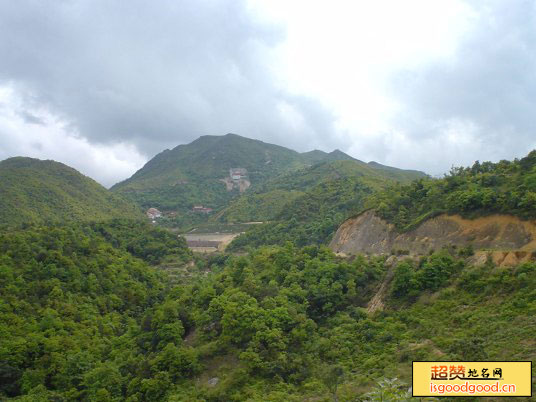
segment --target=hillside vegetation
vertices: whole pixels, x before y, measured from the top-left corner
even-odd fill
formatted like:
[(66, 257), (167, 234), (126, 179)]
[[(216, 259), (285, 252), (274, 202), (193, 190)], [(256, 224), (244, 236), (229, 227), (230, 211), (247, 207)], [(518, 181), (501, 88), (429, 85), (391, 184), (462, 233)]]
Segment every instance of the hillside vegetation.
[(449, 174), (440, 180), (423, 179), (404, 185), (391, 185), (386, 191), (375, 193), (369, 197), (366, 205), (375, 209), (379, 216), (394, 224), (401, 231), (410, 230), (426, 219), (442, 213), (457, 214), (470, 218), (497, 213), (514, 215), (525, 219), (536, 218), (536, 151), (532, 151), (525, 157), (519, 160), (509, 161), (475, 163), (472, 167), (453, 168)]
[(226, 221), (272, 221), (263, 225), (257, 226), (233, 241), (230, 246), (230, 251), (270, 244), (284, 244), (287, 240), (301, 246), (311, 244), (325, 244), (341, 223), (352, 214), (363, 208), (364, 200), (371, 194), (384, 188), (390, 183), (405, 182), (424, 176), (424, 174), (392, 168), (387, 169), (377, 168), (363, 162), (347, 160), (321, 163), (298, 171), (285, 174), (275, 178), (254, 192), (244, 195), (223, 211), (219, 219)]
[(142, 219), (142, 213), (136, 206), (119, 196), (110, 192), (93, 180), (81, 174), (77, 171), (61, 163), (21, 157), (15, 157), (0, 162), (0, 224), (19, 225), (32, 222), (36, 223), (74, 221), (94, 221), (121, 218)]
[(281, 146), (266, 143), (232, 134), (221, 136), (203, 136), (188, 144), (180, 145), (171, 150), (166, 150), (157, 155), (129, 179), (116, 185), (116, 190), (127, 187), (134, 188), (145, 188), (157, 187), (163, 184), (173, 184), (175, 180), (185, 179), (189, 176), (196, 178), (223, 178), (229, 174), (229, 169), (240, 167), (247, 169), (252, 178), (260, 178), (274, 173), (296, 162), (299, 158), (299, 153)]
[[(165, 211), (178, 211), (182, 217), (179, 221), (185, 221), (184, 216), (195, 205), (202, 205), (215, 209), (222, 209), (240, 195), (238, 188), (228, 190), (223, 180), (228, 177), (230, 168), (243, 168), (247, 170), (247, 181), (251, 186), (245, 194), (252, 192), (259, 194), (281, 189), (289, 189), (287, 182), (292, 180), (293, 173), (322, 162), (345, 161), (352, 161), (360, 165), (363, 171), (385, 176), (398, 177), (405, 179), (424, 176), (421, 172), (404, 171), (375, 164), (368, 164), (358, 161), (338, 150), (328, 153), (316, 150), (304, 153), (299, 153), (281, 146), (266, 143), (232, 134), (221, 136), (203, 136), (189, 144), (180, 145), (171, 150), (166, 150), (156, 156), (130, 178), (113, 186), (112, 190), (124, 195), (144, 208), (156, 207)], [(244, 200), (245, 204), (254, 204), (266, 213), (262, 218), (276, 213), (284, 197), (278, 200), (278, 205), (268, 209), (261, 205), (268, 203), (260, 195), (260, 201)], [(294, 191), (305, 191), (306, 182), (295, 182)], [(238, 219), (245, 221), (252, 216), (250, 209)], [(274, 200), (276, 194), (266, 194), (266, 200)], [(228, 220), (234, 220), (236, 214), (229, 212)], [(296, 174), (300, 177), (305, 174), (301, 172)]]
[[(146, 309), (159, 305), (165, 296), (167, 285), (163, 275), (147, 264), (169, 259), (187, 262), (192, 257), (184, 241), (168, 233), (138, 222), (126, 221), (115, 221), (105, 224), (76, 224), (32, 227), (24, 230), (11, 230), (0, 234), (0, 399), (27, 394), (26, 401), (57, 400), (123, 400), (125, 378), (137, 375), (133, 368), (138, 358), (134, 335), (138, 334), (142, 343), (142, 319)], [(160, 337), (180, 336), (182, 330), (178, 323), (166, 329), (164, 321), (158, 326), (155, 318), (152, 328), (163, 327)]]
[[(484, 200), (478, 194), (497, 194), (492, 203), (468, 203), (463, 213), (479, 215), (511, 205), (514, 213), (525, 218), (533, 216), (525, 201), (531, 199), (535, 153), (519, 161), (503, 162), (476, 169), (459, 169), (442, 180), (419, 180), (410, 184), (393, 184), (410, 178), (392, 177), (399, 172), (350, 160), (326, 162), (266, 181), (264, 194), (293, 192), (294, 198), (277, 211), (261, 210), (264, 215), (274, 214), (276, 221), (256, 227), (239, 239), (248, 252), (194, 257), (181, 237), (138, 220), (119, 219), (100, 222), (72, 222), (3, 227), (0, 231), (0, 399), (26, 402), (55, 400), (114, 401), (362, 401), (379, 400), (408, 401), (412, 360), (536, 360), (536, 263), (531, 260), (515, 266), (494, 266), (492, 258), (473, 267), (469, 248), (448, 246), (412, 259), (379, 256), (342, 258), (323, 245), (301, 245), (324, 242), (346, 215), (376, 200), (396, 218), (403, 202), (409, 214), (402, 228), (443, 206), (460, 205), (448, 195), (451, 190), (461, 199)], [(252, 214), (255, 208), (246, 202), (243, 211)], [(436, 201), (428, 210), (418, 204)], [(63, 179), (64, 167), (52, 177)], [(412, 188), (428, 190), (413, 196)], [(457, 183), (447, 191), (442, 186)]]
[(219, 208), (238, 195), (238, 190), (228, 191), (221, 180), (229, 176), (229, 168), (245, 168), (248, 172), (248, 180), (255, 185), (284, 170), (302, 164), (298, 153), (286, 148), (230, 134), (223, 136), (203, 136), (189, 144), (180, 145), (171, 150), (166, 150), (156, 156), (130, 178), (114, 186), (112, 190), (125, 195), (145, 208), (156, 207), (161, 209), (185, 212), (195, 205), (203, 205), (213, 208)]
[[(112, 244), (128, 244), (130, 227), (118, 225), (114, 228), (85, 226), (29, 229), (2, 234), (0, 250), (1, 279), (0, 352), (0, 395), (5, 399), (17, 397), (22, 401), (49, 400), (128, 401), (275, 401), (330, 400), (336, 395), (339, 401), (370, 400), (380, 379), (398, 377), (402, 381), (389, 383), (398, 400), (409, 400), (406, 391), (411, 377), (411, 360), (530, 360), (536, 358), (533, 337), (536, 327), (536, 265), (532, 263), (496, 271), (492, 265), (472, 267), (446, 249), (417, 261), (399, 262), (385, 297), (386, 311), (370, 315), (365, 308), (390, 268), (381, 258), (340, 260), (328, 248), (287, 246), (263, 248), (242, 257), (216, 256), (198, 265), (211, 273), (169, 289), (164, 276), (141, 259)], [(178, 242), (169, 249), (176, 254), (181, 247)], [(152, 236), (148, 227), (139, 234)]]

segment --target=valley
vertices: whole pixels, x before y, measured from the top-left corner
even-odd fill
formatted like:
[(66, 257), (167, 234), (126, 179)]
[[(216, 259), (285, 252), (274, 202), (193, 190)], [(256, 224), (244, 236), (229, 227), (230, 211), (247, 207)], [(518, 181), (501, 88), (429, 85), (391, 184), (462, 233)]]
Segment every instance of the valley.
[(536, 402), (536, 0), (332, 1), (208, 0), (204, 1), (0, 0), (0, 402)]
[(420, 173), (357, 160), (339, 151), (302, 153), (234, 135), (204, 137), (161, 153), (130, 178), (108, 190), (63, 164), (18, 157), (0, 162), (0, 297), (0, 395), (3, 400), (172, 401), (368, 401), (388, 391), (392, 401), (409, 401), (412, 360), (536, 360), (536, 222), (536, 150), (521, 159), (454, 169), (441, 180)]

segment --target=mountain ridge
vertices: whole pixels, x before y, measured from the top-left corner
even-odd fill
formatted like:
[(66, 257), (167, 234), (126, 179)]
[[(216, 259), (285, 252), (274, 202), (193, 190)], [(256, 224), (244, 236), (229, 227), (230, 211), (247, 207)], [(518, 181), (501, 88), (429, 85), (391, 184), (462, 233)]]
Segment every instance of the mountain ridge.
[(0, 162), (0, 180), (2, 187), (0, 194), (0, 223), (17, 225), (31, 222), (40, 223), (47, 221), (72, 221), (104, 220), (116, 218), (142, 219), (142, 213), (137, 207), (117, 195), (112, 193), (92, 179), (82, 174), (75, 169), (59, 162), (25, 157), (12, 157)]
[[(144, 208), (155, 207), (165, 210), (187, 212), (195, 205), (202, 205), (215, 209), (222, 208), (248, 188), (252, 191), (280, 175), (310, 167), (322, 162), (346, 160), (380, 171), (350, 156), (339, 150), (328, 152), (317, 150), (302, 153), (277, 145), (229, 133), (222, 136), (205, 135), (200, 137), (188, 144), (182, 144), (159, 153), (129, 178), (111, 187), (112, 191), (120, 193)], [(233, 186), (230, 169), (239, 168), (246, 171), (240, 178), (241, 182)], [(386, 167), (380, 170), (396, 175), (403, 170)], [(422, 177), (426, 175), (421, 172), (404, 173), (409, 176)]]

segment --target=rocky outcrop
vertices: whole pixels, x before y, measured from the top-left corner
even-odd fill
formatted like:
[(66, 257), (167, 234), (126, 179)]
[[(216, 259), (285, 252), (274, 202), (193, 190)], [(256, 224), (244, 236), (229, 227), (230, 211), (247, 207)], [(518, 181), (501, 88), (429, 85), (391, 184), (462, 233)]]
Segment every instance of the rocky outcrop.
[(423, 222), (420, 226), (413, 230), (400, 234), (393, 226), (377, 216), (374, 211), (370, 210), (346, 221), (339, 227), (330, 244), (330, 248), (336, 252), (348, 255), (364, 253), (369, 254), (389, 254), (403, 251), (412, 255), (421, 255), (450, 245), (463, 246), (472, 245), (475, 250), (487, 250), (491, 253), (481, 252), (475, 253), (475, 258), (484, 259), (491, 258), (504, 265), (512, 265), (521, 261), (533, 259), (536, 253), (536, 221), (523, 221), (516, 217), (507, 215), (495, 215), (469, 220), (456, 215), (441, 215)]
[(251, 186), (251, 182), (247, 179), (246, 178), (242, 178), (237, 180), (232, 180), (231, 178), (227, 177), (228, 178), (220, 179), (224, 184), (225, 183), (227, 191), (231, 191), (234, 189), (238, 189), (240, 193), (244, 192)]

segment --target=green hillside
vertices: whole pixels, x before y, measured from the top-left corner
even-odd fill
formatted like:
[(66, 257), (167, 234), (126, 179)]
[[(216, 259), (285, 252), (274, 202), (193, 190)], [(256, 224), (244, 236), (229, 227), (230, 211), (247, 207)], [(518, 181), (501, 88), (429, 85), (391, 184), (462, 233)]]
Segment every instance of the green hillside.
[(99, 184), (75, 170), (61, 163), (22, 157), (15, 157), (0, 162), (0, 224), (19, 225), (24, 223), (61, 222), (72, 220), (80, 221), (103, 220), (120, 217), (137, 219), (142, 218), (142, 213), (137, 207), (119, 196), (110, 192)]
[(145, 208), (156, 207), (164, 210), (187, 211), (194, 205), (202, 205), (213, 208), (219, 208), (238, 195), (238, 190), (227, 191), (226, 186), (221, 180), (228, 177), (230, 168), (247, 168), (248, 179), (254, 186), (272, 176), (299, 163), (299, 154), (286, 148), (230, 134), (223, 136), (203, 136), (189, 144), (180, 145), (173, 149), (164, 151), (156, 156), (130, 178), (112, 187), (113, 191), (123, 194)]
[(295, 190), (274, 189), (264, 192), (257, 192), (248, 194), (240, 197), (232, 201), (230, 205), (212, 219), (228, 223), (241, 222), (261, 222), (275, 220), (289, 204), (305, 194), (303, 191)]
[[(26, 402), (56, 400), (119, 401), (330, 401), (410, 400), (409, 390), (412, 360), (535, 360), (536, 264), (530, 261), (516, 266), (495, 266), (492, 259), (474, 266), (468, 249), (445, 248), (416, 259), (388, 258), (383, 256), (340, 258), (324, 246), (299, 245), (324, 242), (348, 213), (375, 201), (398, 208), (402, 199), (416, 210), (420, 187), (429, 189), (429, 198), (453, 181), (457, 185), (429, 200), (464, 200), (463, 194), (488, 194), (490, 189), (498, 194), (494, 203), (464, 211), (480, 215), (518, 200), (513, 212), (521, 216), (532, 216), (524, 201), (531, 198), (534, 170), (534, 152), (519, 161), (477, 164), (472, 168), (455, 170), (449, 177), (439, 180), (418, 180), (410, 184), (393, 184), (407, 179), (406, 174), (350, 160), (321, 163), (267, 180), (262, 188), (275, 199), (291, 192), (296, 196), (277, 212), (277, 221), (248, 230), (243, 246), (276, 245), (253, 248), (239, 255), (223, 254), (194, 258), (182, 238), (141, 221), (119, 220), (28, 226), (0, 230), (0, 399)], [(371, 310), (368, 303), (379, 294), (383, 308)], [(483, 186), (493, 177), (494, 186)], [(9, 162), (20, 166), (24, 159)]]
[(322, 244), (328, 241), (337, 228), (347, 217), (363, 208), (365, 198), (395, 182), (406, 183), (411, 180), (424, 177), (424, 173), (400, 170), (395, 168), (379, 168), (357, 160), (343, 160), (331, 162), (325, 162), (293, 172), (283, 174), (269, 181), (253, 192), (243, 195), (216, 217), (223, 221), (232, 222), (255, 221), (271, 221), (265, 224), (257, 226), (233, 241), (229, 250), (235, 250), (269, 244), (283, 244), (287, 241), (291, 241), (298, 245), (315, 244)]
[(270, 175), (296, 162), (299, 157), (299, 153), (280, 146), (266, 143), (232, 134), (221, 136), (203, 136), (188, 144), (178, 146), (171, 150), (166, 150), (156, 156), (130, 178), (113, 187), (120, 189), (126, 186), (139, 187), (156, 187), (162, 184), (173, 184), (173, 182), (190, 176), (196, 178), (221, 178), (227, 176), (230, 168), (242, 167), (247, 169), (252, 179)]
[(312, 165), (321, 162), (325, 161), (346, 160), (357, 160), (339, 150), (335, 150), (329, 153), (319, 150), (314, 150), (312, 151), (301, 153), (301, 157), (304, 162)]
[(410, 181), (423, 176), (423, 172), (415, 170), (400, 169), (388, 166), (372, 161), (367, 163), (369, 166), (377, 170), (383, 170), (389, 174), (397, 178), (401, 181)]
[[(491, 263), (476, 268), (446, 249), (416, 261), (401, 261), (393, 269), (381, 258), (342, 260), (325, 247), (265, 247), (243, 256), (217, 256), (198, 263), (198, 275), (186, 283), (171, 288), (165, 274), (148, 264), (144, 239), (162, 239), (166, 245), (159, 254), (164, 260), (177, 259), (187, 262), (188, 254), (179, 238), (147, 226), (132, 227), (124, 224), (39, 227), (0, 234), (0, 399), (26, 402), (56, 400), (119, 401), (269, 401), (338, 400), (342, 402), (377, 400), (408, 401), (412, 360), (535, 360), (536, 264), (526, 263), (516, 267), (496, 269)], [(391, 270), (395, 274), (385, 287), (384, 311), (372, 313), (365, 308)], [(138, 249), (139, 257), (128, 251)]]
[(525, 157), (519, 160), (509, 161), (504, 160), (497, 163), (487, 162), (476, 162), (470, 167), (453, 168), (450, 173), (442, 179), (419, 180), (407, 185), (394, 185), (381, 192), (372, 195), (367, 202), (368, 206), (375, 209), (381, 217), (395, 224), (399, 230), (408, 230), (429, 217), (442, 213), (457, 214), (470, 218), (497, 213), (516, 215), (522, 218), (536, 218), (536, 151), (532, 151)]
[(229, 191), (222, 180), (229, 177), (229, 169), (234, 168), (242, 168), (247, 170), (247, 180), (251, 185), (250, 191), (260, 187), (266, 182), (283, 173), (308, 166), (321, 161), (342, 160), (352, 160), (354, 159), (340, 151), (330, 152), (314, 151), (302, 154), (284, 147), (266, 143), (232, 134), (221, 136), (203, 136), (189, 144), (180, 145), (173, 149), (164, 151), (156, 156), (130, 178), (112, 187), (113, 191), (123, 194), (145, 208), (154, 207), (169, 211), (188, 212), (195, 204), (217, 209), (222, 208), (239, 195), (238, 187)]
[[(145, 223), (130, 220), (101, 223), (83, 223), (48, 226), (33, 226), (24, 230), (10, 230), (0, 234), (0, 400), (25, 394), (24, 401), (65, 401), (80, 400), (97, 401), (116, 400), (124, 392), (123, 385), (129, 376), (136, 376), (133, 359), (143, 359), (135, 342), (136, 336), (141, 345), (152, 341), (143, 336), (145, 329), (142, 324), (145, 311), (160, 304), (169, 286), (165, 275), (148, 264), (170, 261), (188, 262), (192, 257), (183, 239)], [(155, 317), (148, 325), (165, 338), (180, 334), (183, 329), (178, 322), (169, 328)]]
[(427, 177), (423, 172), (405, 170), (384, 166), (379, 167), (353, 159), (341, 159), (332, 161), (326, 161), (298, 170), (286, 173), (272, 179), (260, 188), (259, 192), (269, 191), (273, 189), (306, 190), (311, 188), (323, 182), (336, 180), (341, 178), (356, 177), (362, 178), (372, 183), (386, 179), (404, 183), (415, 179)]

